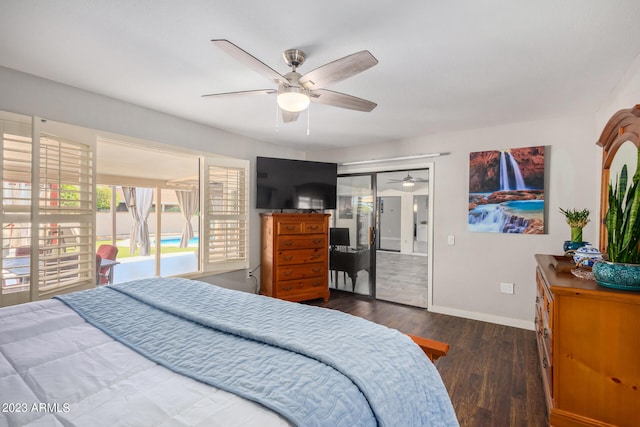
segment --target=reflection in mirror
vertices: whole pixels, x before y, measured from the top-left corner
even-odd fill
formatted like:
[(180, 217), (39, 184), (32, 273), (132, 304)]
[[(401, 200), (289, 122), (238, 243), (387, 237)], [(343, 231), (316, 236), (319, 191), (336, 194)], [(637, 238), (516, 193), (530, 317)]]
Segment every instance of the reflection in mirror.
[(640, 103), (628, 109), (620, 110), (613, 115), (606, 124), (597, 144), (603, 148), (603, 153), (600, 207), (600, 231), (599, 248), (601, 252), (606, 253), (607, 231), (604, 222), (608, 209), (609, 183), (615, 185), (619, 178), (622, 168), (626, 163), (629, 180), (627, 186), (632, 182), (631, 178), (638, 167), (638, 147), (640, 147)]
[(625, 141), (620, 147), (616, 153), (609, 169), (609, 182), (615, 187), (619, 179), (622, 168), (626, 163), (627, 167), (627, 173), (629, 178), (627, 184), (627, 189), (632, 183), (631, 177), (634, 175), (637, 168), (637, 147), (630, 141)]

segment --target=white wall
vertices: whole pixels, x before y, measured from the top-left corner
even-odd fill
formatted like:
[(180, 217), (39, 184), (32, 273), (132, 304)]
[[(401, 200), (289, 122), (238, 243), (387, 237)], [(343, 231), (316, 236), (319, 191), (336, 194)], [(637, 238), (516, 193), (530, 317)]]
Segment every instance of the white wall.
[[(467, 131), (456, 131), (367, 147), (365, 155), (359, 147), (306, 154), (308, 159), (338, 162), (442, 151), (451, 154), (433, 159), (435, 189), (431, 200), (434, 210), (434, 251), (433, 310), (523, 327), (533, 328), (535, 253), (560, 253), (562, 242), (569, 238), (569, 229), (557, 208), (589, 208), (592, 212), (592, 221), (584, 230), (584, 239), (597, 242), (601, 151), (595, 144), (605, 123), (613, 112), (640, 102), (640, 57), (599, 111), (588, 114)], [(0, 109), (28, 115), (35, 115), (63, 122), (213, 153), (251, 160), (251, 168), (255, 167), (255, 155), (297, 158), (305, 158), (305, 154), (231, 134), (167, 115), (0, 67)], [(470, 152), (523, 146), (546, 145), (549, 164), (547, 171), (547, 234), (529, 236), (467, 232), (468, 165)], [(259, 220), (257, 211), (253, 211), (251, 218), (251, 262), (253, 267), (259, 263)], [(515, 295), (507, 295), (499, 293), (499, 281), (515, 282)], [(255, 204), (255, 177), (251, 176), (251, 204)], [(449, 234), (456, 235), (456, 246), (446, 245)]]
[(610, 117), (616, 112), (622, 109), (627, 109), (632, 107), (637, 104), (640, 104), (640, 56), (638, 56), (623, 78), (619, 83), (608, 99), (603, 102), (602, 106), (599, 110), (597, 116), (597, 124), (598, 132), (601, 132)]
[[(511, 124), (489, 128), (427, 136), (375, 146), (367, 146), (365, 155), (359, 147), (317, 153), (310, 157), (316, 160), (344, 162), (354, 160), (394, 157), (419, 153), (448, 152), (452, 154), (433, 159), (435, 190), (431, 200), (434, 205), (434, 249), (433, 310), (450, 314), (532, 329), (534, 314), (535, 274), (534, 253), (561, 254), (562, 242), (569, 238), (569, 229), (557, 208), (591, 209), (591, 221), (584, 230), (584, 239), (598, 244), (600, 179), (602, 150), (595, 144), (609, 118), (617, 111), (640, 103), (640, 55), (619, 84), (597, 112), (533, 122)], [(543, 145), (550, 147), (546, 154), (548, 161), (546, 184), (547, 219), (547, 234), (533, 236), (467, 232), (468, 165), (470, 152), (502, 148), (534, 146)], [(499, 293), (500, 281), (515, 282), (515, 295), (508, 295)], [(456, 246), (446, 245), (449, 234), (456, 235)]]
[[(237, 135), (124, 102), (5, 68), (0, 66), (0, 110), (22, 114), (29, 116), (33, 115), (48, 119), (118, 135), (135, 138), (186, 148), (204, 154), (215, 154), (251, 160), (251, 171), (255, 170), (255, 156), (286, 157), (296, 159), (304, 159), (306, 153), (250, 139)], [(259, 213), (252, 209), (250, 220), (250, 260), (252, 269), (260, 263), (260, 228)], [(250, 204), (255, 207), (255, 176), (251, 173), (250, 192)]]
[[(557, 208), (589, 208), (594, 219), (598, 216), (600, 165), (599, 160), (600, 148), (595, 145), (597, 134), (594, 114), (525, 123), (421, 137), (385, 145), (367, 146), (366, 155), (356, 148), (319, 153), (314, 157), (320, 160), (343, 161), (402, 156), (416, 153), (447, 152), (451, 154), (433, 159), (435, 188), (431, 200), (434, 210), (434, 233), (433, 310), (441, 312), (533, 329), (535, 286), (535, 268), (534, 253), (562, 253), (562, 243), (569, 238), (569, 228)], [(547, 192), (547, 235), (513, 235), (490, 233), (472, 233), (467, 230), (469, 152), (531, 146), (548, 145)], [(584, 230), (585, 240), (597, 242), (597, 221), (592, 221)], [(500, 282), (515, 282), (515, 295), (500, 294)], [(447, 235), (454, 235), (456, 244), (452, 246), (447, 245)]]
[(401, 196), (378, 194), (382, 208), (378, 218), (379, 223), (378, 234), (380, 249), (385, 250), (390, 250), (401, 251), (401, 232), (403, 205)]
[[(378, 197), (396, 197), (400, 202), (399, 208), (401, 215), (394, 224), (399, 228), (393, 231), (399, 240), (384, 242), (385, 234), (384, 230), (378, 230), (381, 249), (389, 249), (398, 250), (403, 254), (414, 254), (414, 196), (422, 196), (426, 198), (427, 189), (425, 188), (414, 192), (407, 192), (399, 190), (388, 189), (378, 193)], [(417, 215), (419, 221), (428, 219), (428, 212), (426, 206), (423, 206), (418, 209)], [(389, 225), (389, 221), (386, 218), (382, 226)], [(426, 234), (425, 232), (423, 241), (426, 242)], [(385, 210), (388, 208), (385, 203)], [(394, 220), (391, 220), (392, 225)]]

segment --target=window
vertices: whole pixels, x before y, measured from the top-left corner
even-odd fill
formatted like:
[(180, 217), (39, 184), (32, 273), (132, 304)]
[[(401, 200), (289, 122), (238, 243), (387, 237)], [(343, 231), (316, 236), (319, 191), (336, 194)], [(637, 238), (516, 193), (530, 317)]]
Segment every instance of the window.
[[(95, 286), (95, 261), (96, 243), (116, 243), (120, 250), (113, 277), (116, 282), (124, 280), (126, 267), (141, 272), (145, 277), (217, 272), (248, 268), (248, 197), (248, 160), (206, 157), (147, 143), (104, 140), (94, 132), (68, 125), (0, 111), (0, 158), (2, 186), (0, 212), (2, 255), (0, 259), (0, 306), (42, 299), (56, 294)], [(121, 186), (152, 190), (157, 209), (148, 216), (150, 252), (131, 251), (130, 236), (133, 222)], [(176, 241), (181, 238), (185, 227), (194, 230), (185, 247)], [(150, 264), (142, 270), (133, 261)]]
[[(248, 268), (248, 161), (235, 159), (204, 157), (169, 151), (165, 148), (154, 150), (144, 147), (135, 147), (112, 141), (103, 143), (111, 149), (101, 148), (103, 141), (98, 140), (98, 148), (104, 152), (127, 152), (128, 157), (146, 159), (136, 170), (137, 177), (122, 176), (126, 170), (104, 166), (109, 161), (101, 155), (98, 170), (105, 172), (98, 174), (98, 194), (102, 185), (109, 184), (115, 191), (114, 212), (98, 212), (97, 223), (99, 241), (108, 240), (119, 246), (118, 258), (121, 263), (114, 269), (114, 283), (146, 277), (182, 275), (203, 272), (209, 273)], [(142, 189), (147, 188), (153, 195), (148, 217), (148, 229), (150, 237), (150, 251), (144, 255), (130, 248), (131, 219), (126, 204), (121, 197), (123, 184), (130, 188)], [(186, 246), (181, 245), (182, 236), (187, 226), (185, 215), (189, 216), (193, 233)], [(159, 164), (166, 164), (166, 167), (152, 167)], [(159, 205), (163, 209), (153, 209)]]
[(89, 287), (95, 285), (94, 188), (94, 173), (93, 146), (65, 139), (42, 131), (39, 119), (34, 119), (33, 126), (26, 122), (13, 122), (6, 120), (0, 123), (2, 130), (2, 143), (0, 150), (2, 169), (2, 248), (0, 305), (37, 300), (64, 291)]
[(248, 268), (248, 178), (248, 161), (225, 159), (208, 159), (204, 162), (202, 182), (204, 183), (203, 206), (204, 221), (202, 245), (204, 252), (204, 271), (225, 270)]

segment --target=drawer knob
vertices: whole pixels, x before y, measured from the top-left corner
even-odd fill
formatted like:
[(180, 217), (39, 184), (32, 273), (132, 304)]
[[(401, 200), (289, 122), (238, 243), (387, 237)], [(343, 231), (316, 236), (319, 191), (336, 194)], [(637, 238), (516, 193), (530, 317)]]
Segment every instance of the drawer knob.
[(311, 241), (315, 244), (319, 244), (322, 243), (322, 240), (320, 239), (314, 239)]
[(283, 241), (283, 245), (286, 246), (292, 246), (293, 244), (293, 240), (286, 240), (288, 241)]
[(313, 225), (315, 226), (309, 226), (310, 231), (311, 230), (315, 230), (319, 229), (319, 226), (317, 225)]
[(290, 226), (286, 226), (285, 228), (290, 231), (293, 230), (297, 229), (296, 228), (295, 226), (288, 225)]
[(287, 276), (287, 277), (292, 275), (293, 273), (293, 271), (284, 271), (283, 274), (283, 276)]
[(316, 259), (322, 256), (321, 254), (312, 254), (310, 258), (312, 259)]
[(319, 268), (314, 268), (313, 267), (312, 272), (317, 273), (318, 273), (322, 270)]
[(284, 291), (288, 291), (293, 289), (293, 286), (283, 286), (282, 289)]
[(318, 282), (313, 282), (311, 286), (313, 287), (317, 287), (322, 286), (322, 283)]
[(293, 259), (293, 255), (288, 256), (284, 256), (283, 254), (282, 259), (285, 261), (289, 261)]

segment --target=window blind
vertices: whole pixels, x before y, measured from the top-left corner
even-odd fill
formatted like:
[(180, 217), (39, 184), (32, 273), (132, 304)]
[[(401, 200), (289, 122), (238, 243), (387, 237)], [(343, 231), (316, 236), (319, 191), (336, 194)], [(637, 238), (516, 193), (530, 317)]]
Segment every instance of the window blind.
[(203, 195), (204, 201), (203, 220), (205, 224), (203, 228), (205, 232), (202, 247), (204, 251), (203, 266), (205, 271), (248, 268), (248, 161), (235, 161), (228, 159), (205, 159)]
[[(25, 296), (18, 297), (11, 294), (28, 293), (27, 300), (38, 300), (56, 293), (88, 287), (95, 285), (95, 180), (94, 149), (92, 145), (74, 141), (41, 132), (38, 126), (33, 126), (34, 131), (26, 130), (24, 124), (17, 124), (4, 121), (2, 125), (2, 140), (0, 150), (2, 165), (2, 216), (3, 232), (1, 240), (3, 249), (0, 303), (4, 305), (18, 299), (23, 303)], [(38, 135), (34, 140), (30, 134)]]

